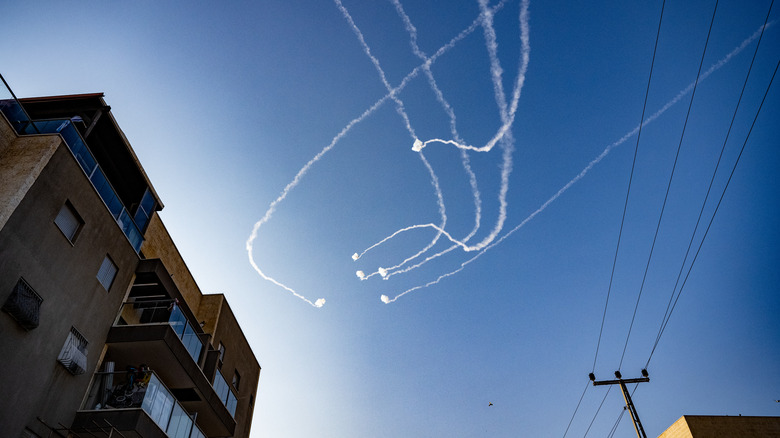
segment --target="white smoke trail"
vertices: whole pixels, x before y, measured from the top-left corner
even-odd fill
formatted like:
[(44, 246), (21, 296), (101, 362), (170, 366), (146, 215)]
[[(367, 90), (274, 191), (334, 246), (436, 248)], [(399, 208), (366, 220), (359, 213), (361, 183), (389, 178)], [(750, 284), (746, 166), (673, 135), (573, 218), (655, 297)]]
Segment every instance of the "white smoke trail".
[[(392, 87), (386, 78), (386, 75), (380, 64), (378, 59), (373, 55), (362, 33), (352, 18), (348, 11), (343, 5), (340, 0), (334, 0), (337, 6), (349, 24), (359, 41), (365, 53), (371, 60), (383, 84), (388, 92), (392, 92)], [(436, 197), (441, 220), (438, 230), (443, 230), (446, 226), (447, 220), (446, 209), (438, 180), (434, 170), (421, 152), (419, 156), (429, 173)], [(396, 95), (392, 95), (391, 98), (396, 104), (396, 111), (402, 118), (406, 128), (412, 139), (416, 139), (416, 134), (405, 111), (403, 101)], [(415, 255), (406, 260), (411, 260), (424, 253), (434, 246), (442, 235), (442, 231), (439, 231), (427, 245)], [(387, 273), (387, 269), (383, 268), (379, 268), (378, 272), (382, 277), (386, 277)]]
[[(466, 252), (477, 251), (487, 246), (500, 234), (506, 220), (507, 196), (512, 163), (513, 141), (509, 128), (513, 123), (530, 56), (528, 9), (528, 1), (523, 1), (521, 5), (520, 19), (521, 35), (521, 63), (518, 74), (518, 78), (512, 97), (511, 109), (508, 109), (501, 79), (502, 71), (497, 54), (497, 44), (492, 22), (493, 13), (488, 9), (485, 0), (480, 0), (481, 18), (491, 65), (491, 75), (493, 82), (495, 95), (502, 119), (503, 125), (499, 131), (504, 133), (501, 139), (504, 152), (499, 197), (499, 217), (491, 233), (476, 245), (468, 246), (463, 242), (453, 241), (454, 245), (437, 254), (428, 257), (421, 262), (401, 270), (397, 270), (388, 275), (382, 277), (386, 279), (393, 275), (405, 273), (451, 251), (458, 246), (462, 247)], [(423, 142), (416, 141), (413, 149), (421, 150), (424, 146)], [(456, 142), (437, 139), (435, 141), (459, 146)], [(491, 141), (499, 139), (495, 137)]]
[[(478, 244), (470, 246), (461, 241), (453, 240), (452, 236), (440, 229), (437, 237), (443, 234), (457, 246), (462, 247), (466, 252), (477, 251), (488, 245), (500, 234), (506, 220), (506, 213), (507, 203), (506, 198), (512, 166), (513, 138), (509, 129), (513, 123), (526, 74), (530, 55), (528, 8), (529, 4), (528, 0), (522, 0), (520, 15), (521, 61), (513, 93), (511, 107), (507, 105), (502, 83), (502, 71), (497, 53), (497, 44), (492, 19), (494, 11), (488, 8), (485, 0), (479, 0), (481, 13), (479, 19), (485, 34), (486, 44), (490, 59), (491, 68), (491, 77), (493, 82), (495, 97), (503, 123), (498, 132), (489, 142), (489, 147), (479, 148), (465, 147), (457, 141), (436, 139), (425, 142), (416, 139), (413, 146), (413, 151), (420, 152), (428, 142), (435, 141), (453, 145), (462, 149), (470, 149), (480, 151), (489, 151), (500, 139), (504, 152), (502, 156), (503, 162), (501, 169), (501, 184), (499, 192), (499, 216), (493, 230)], [(407, 259), (400, 266), (424, 253), (424, 250), (415, 256)], [(389, 239), (387, 238), (368, 248), (374, 248)], [(451, 247), (438, 255), (452, 251)], [(407, 30), (411, 32), (410, 28), (411, 23), (407, 22)], [(399, 232), (394, 232), (389, 238), (396, 236)], [(399, 231), (417, 228), (413, 226)], [(401, 272), (408, 272), (408, 268)], [(389, 278), (386, 274), (382, 278)]]
[[(463, 242), (469, 241), (476, 233), (479, 230), (481, 221), (481, 195), (479, 191), (476, 176), (470, 165), (470, 159), (466, 150), (461, 150), (461, 158), (462, 164), (468, 176), (474, 202), (475, 215), (475, 223), (473, 229), (463, 238)], [(431, 69), (429, 65), (425, 65), (423, 69), (429, 84), (442, 108), (448, 116), (452, 138), (458, 143), (464, 143), (457, 130), (457, 126), (456, 117), (453, 109), (449, 103), (445, 98), (434, 77)], [(397, 12), (401, 18), (410, 37), (410, 44), (415, 55), (423, 61), (428, 60), (427, 56), (419, 47), (417, 43), (417, 30), (404, 10), (399, 0), (392, 0)], [(505, 1), (501, 0), (492, 11), (494, 13), (504, 6)], [(403, 266), (407, 261), (397, 266), (398, 267)], [(415, 140), (415, 146), (418, 144), (419, 140)], [(418, 151), (422, 149), (416, 150), (413, 146), (413, 150)]]
[(475, 19), (471, 24), (439, 49), (426, 61), (414, 69), (404, 77), (400, 84), (378, 100), (359, 116), (348, 123), (325, 147), (300, 169), (291, 182), (287, 184), (280, 194), (269, 206), (262, 218), (255, 223), (245, 245), (247, 251), (250, 264), (257, 273), (264, 279), (290, 292), (295, 296), (315, 307), (322, 307), (326, 301), (322, 298), (312, 302), (289, 287), (267, 275), (261, 270), (254, 260), (253, 251), (254, 244), (261, 226), (270, 220), (277, 207), (300, 182), (312, 166), (316, 163), (340, 141), (353, 127), (375, 112), (382, 104), (405, 88), (411, 80), (419, 74), (420, 70), (433, 64), (437, 59), (450, 50), (460, 41), (473, 32), (479, 24), (479, 19)]
[[(612, 150), (625, 142), (639, 132), (640, 124), (619, 139), (609, 145), (581, 171), (538, 208), (516, 226), (490, 245), (486, 247), (469, 259), (461, 263), (458, 269), (441, 275), (428, 283), (410, 288), (392, 298), (386, 295), (381, 295), (380, 300), (387, 304), (394, 302), (401, 297), (411, 292), (437, 284), (442, 280), (458, 273), (489, 250), (498, 245), (525, 225), (543, 211), (572, 186), (584, 177), (593, 167), (604, 159)], [(717, 70), (721, 68), (759, 36), (764, 27), (768, 28), (775, 23), (773, 21), (761, 27), (734, 49), (714, 64), (697, 79), (699, 83), (706, 79)], [(674, 97), (653, 114), (648, 117), (641, 123), (641, 128), (657, 119), (686, 95), (691, 92), (696, 84), (695, 80), (683, 89)]]

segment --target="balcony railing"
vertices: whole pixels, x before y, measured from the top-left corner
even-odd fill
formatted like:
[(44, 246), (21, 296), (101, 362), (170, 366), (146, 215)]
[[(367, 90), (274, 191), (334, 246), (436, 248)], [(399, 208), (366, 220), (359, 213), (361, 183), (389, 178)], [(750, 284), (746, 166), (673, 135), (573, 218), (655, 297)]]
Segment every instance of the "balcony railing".
[(20, 135), (35, 134), (59, 133), (87, 176), (90, 181), (134, 249), (138, 252), (144, 240), (142, 235), (131, 216), (95, 159), (75, 126), (70, 119), (51, 119), (47, 120), (36, 120), (21, 127)]
[(176, 302), (172, 300), (164, 300), (160, 301), (138, 301), (126, 302), (122, 306), (118, 325), (137, 325), (166, 323), (170, 325), (181, 340), (193, 360), (198, 363), (202, 351), (204, 347), (203, 342)]
[[(59, 133), (79, 163), (136, 252), (139, 252), (144, 239), (135, 222), (123, 204), (96, 161), (80, 134), (69, 119), (45, 120), (38, 120), (32, 121), (3, 77), (0, 75), (3, 85), (0, 89), (0, 110), (6, 117), (19, 135)], [(147, 205), (146, 217), (136, 212), (137, 219), (146, 221), (151, 213), (151, 208)]]
[(215, 375), (213, 387), (222, 402), (234, 418), (235, 416), (235, 412), (237, 403), (237, 399), (228, 385), (226, 380), (219, 370), (218, 370)]
[(82, 407), (82, 411), (125, 410), (130, 409), (142, 409), (168, 436), (176, 438), (207, 438), (192, 418), (152, 370), (133, 371), (122, 372), (100, 372), (95, 375), (85, 403)]

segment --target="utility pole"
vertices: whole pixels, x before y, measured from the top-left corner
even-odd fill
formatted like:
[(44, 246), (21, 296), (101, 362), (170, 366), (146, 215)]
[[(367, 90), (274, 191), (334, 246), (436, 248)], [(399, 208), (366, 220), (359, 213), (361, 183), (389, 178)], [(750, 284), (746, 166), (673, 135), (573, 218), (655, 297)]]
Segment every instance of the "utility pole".
[(648, 438), (643, 428), (630, 395), (626, 387), (625, 383), (634, 383), (649, 382), (648, 372), (645, 368), (641, 371), (643, 378), (623, 379), (620, 371), (615, 371), (616, 380), (596, 381), (594, 373), (590, 373), (589, 377), (594, 386), (619, 384), (628, 410), (631, 416), (634, 427), (639, 438)]

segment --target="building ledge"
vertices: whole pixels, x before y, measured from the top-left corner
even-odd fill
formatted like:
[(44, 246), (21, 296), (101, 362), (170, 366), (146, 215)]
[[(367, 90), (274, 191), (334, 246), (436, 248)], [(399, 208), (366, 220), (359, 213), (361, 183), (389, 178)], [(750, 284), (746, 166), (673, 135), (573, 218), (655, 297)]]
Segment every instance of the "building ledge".
[(74, 432), (85, 432), (92, 436), (102, 437), (105, 436), (110, 436), (106, 431), (113, 427), (122, 434), (125, 438), (167, 438), (167, 436), (153, 420), (140, 408), (133, 409), (82, 411), (77, 412), (71, 428)]

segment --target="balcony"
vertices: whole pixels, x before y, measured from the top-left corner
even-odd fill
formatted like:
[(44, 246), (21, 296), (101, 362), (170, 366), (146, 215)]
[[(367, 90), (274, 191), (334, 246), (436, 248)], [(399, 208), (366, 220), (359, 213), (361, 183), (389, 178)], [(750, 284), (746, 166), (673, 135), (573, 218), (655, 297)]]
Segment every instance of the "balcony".
[(107, 421), (121, 432), (133, 432), (139, 436), (151, 436), (183, 438), (206, 438), (207, 436), (194, 421), (198, 414), (188, 412), (163, 383), (154, 371), (146, 369), (121, 372), (106, 372), (96, 373), (84, 404), (77, 414), (73, 424), (73, 428), (84, 428)]
[(231, 436), (237, 424), (222, 397), (211, 384), (216, 367), (217, 351), (208, 348), (208, 336), (202, 329), (161, 261), (156, 259), (141, 260), (136, 270), (136, 277), (127, 302), (123, 304), (114, 324), (109, 331), (104, 362), (113, 362), (119, 371), (129, 366), (139, 368), (143, 364), (150, 367), (188, 413), (197, 412), (196, 422), (207, 436)]
[[(65, 142), (97, 192), (136, 252), (140, 251), (144, 239), (139, 227), (121, 200), (78, 131), (70, 119), (52, 119), (48, 120), (37, 120), (24, 124), (20, 124), (17, 129), (18, 135), (43, 134), (59, 133)], [(144, 201), (148, 202), (150, 196), (147, 191)], [(139, 214), (141, 210), (135, 215), (140, 218), (149, 218)], [(145, 222), (139, 225), (144, 226)]]
[[(94, 117), (89, 127), (77, 121), (83, 118), (72, 114), (79, 109), (88, 111), (75, 102), (62, 108), (53, 101), (44, 104), (25, 101), (24, 105), (18, 100), (4, 79), (0, 76), (4, 86), (0, 86), (0, 110), (5, 116), (19, 135), (47, 134), (59, 133), (133, 248), (138, 253), (144, 240), (143, 234), (154, 211), (162, 208), (142, 170), (136, 162), (132, 151), (118, 127), (107, 120), (111, 116), (103, 117), (99, 124), (99, 115)], [(91, 132), (90, 143), (98, 149), (91, 150), (84, 139)], [(85, 129), (80, 130), (74, 125), (74, 121)], [(91, 101), (89, 109), (98, 104)], [(103, 103), (106, 112), (110, 109)]]
[(191, 358), (198, 364), (204, 345), (194, 327), (184, 314), (177, 300), (148, 300), (139, 299), (123, 303), (116, 326), (131, 325), (166, 324), (170, 326), (184, 345)]

